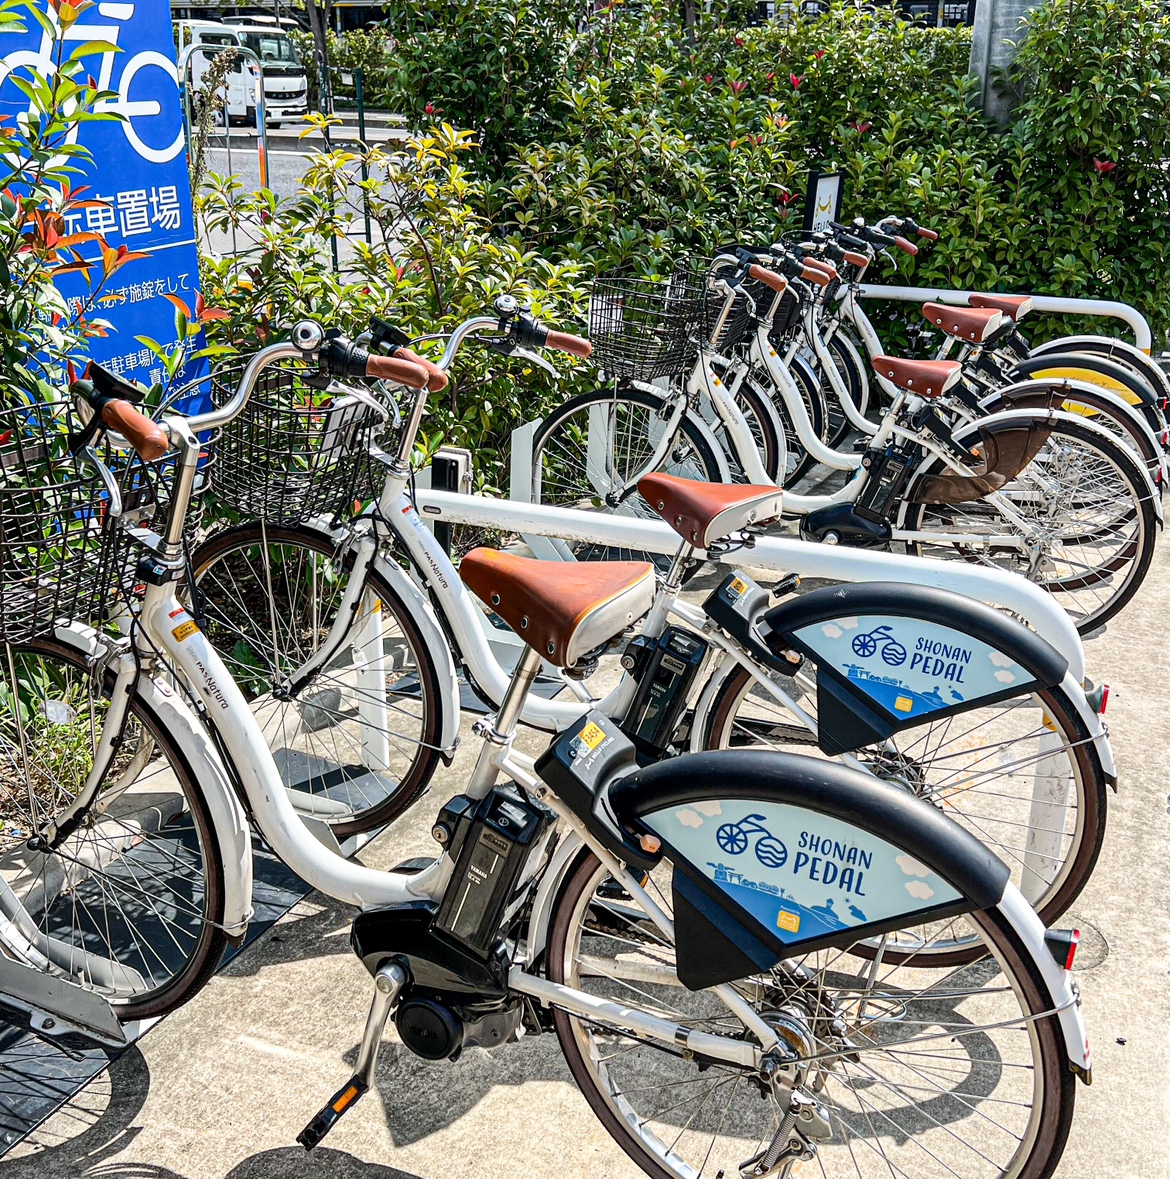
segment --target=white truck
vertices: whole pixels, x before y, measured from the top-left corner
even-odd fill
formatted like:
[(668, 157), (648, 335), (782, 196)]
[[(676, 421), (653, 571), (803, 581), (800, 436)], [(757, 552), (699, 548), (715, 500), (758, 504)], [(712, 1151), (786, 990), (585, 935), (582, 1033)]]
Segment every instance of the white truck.
[[(307, 77), (294, 45), (286, 32), (274, 23), (267, 24), (255, 19), (235, 23), (201, 20), (183, 20), (176, 23), (176, 35), (180, 51), (192, 45), (244, 47), (260, 57), (263, 76), (263, 90), (267, 127), (277, 127), (283, 122), (299, 118), (307, 113)], [(253, 126), (256, 122), (255, 85), (250, 62), (241, 57), (228, 75), (226, 116)], [(215, 54), (195, 51), (190, 67), (192, 88), (196, 93), (203, 87), (205, 75)]]

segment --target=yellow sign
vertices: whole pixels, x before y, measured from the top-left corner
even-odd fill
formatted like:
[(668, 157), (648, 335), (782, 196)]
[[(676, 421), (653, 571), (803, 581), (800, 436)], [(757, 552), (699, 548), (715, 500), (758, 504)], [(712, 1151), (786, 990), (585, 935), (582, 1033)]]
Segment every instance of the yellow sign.
[(590, 721), (577, 737), (591, 751), (595, 749), (605, 740), (605, 732), (596, 724)]
[(799, 931), (801, 920), (800, 915), (781, 910), (776, 921), (779, 928), (788, 932), (795, 933)]
[(188, 620), (172, 630), (172, 635), (177, 641), (182, 642), (193, 634), (197, 633), (198, 627), (194, 621)]
[(729, 588), (737, 595), (742, 595), (748, 588), (745, 582), (738, 578), (734, 578), (730, 584)]
[(898, 696), (895, 700), (894, 706), (897, 711), (904, 712), (911, 712), (913, 708), (913, 702), (911, 698), (903, 696)]

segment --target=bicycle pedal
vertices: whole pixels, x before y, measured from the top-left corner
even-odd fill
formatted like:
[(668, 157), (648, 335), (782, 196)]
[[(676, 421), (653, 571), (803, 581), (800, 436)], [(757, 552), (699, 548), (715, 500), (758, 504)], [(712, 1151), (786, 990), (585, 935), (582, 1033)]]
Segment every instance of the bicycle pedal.
[(368, 1086), (359, 1076), (354, 1076), (342, 1089), (338, 1091), (306, 1127), (297, 1136), (296, 1141), (305, 1147), (305, 1151), (311, 1151), (315, 1147), (367, 1090)]

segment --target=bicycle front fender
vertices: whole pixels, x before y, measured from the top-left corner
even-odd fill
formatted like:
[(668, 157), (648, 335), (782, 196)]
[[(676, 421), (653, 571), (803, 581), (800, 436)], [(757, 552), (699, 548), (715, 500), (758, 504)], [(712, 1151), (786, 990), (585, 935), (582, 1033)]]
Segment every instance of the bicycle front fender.
[[(164, 729), (177, 746), (200, 789), (211, 816), (213, 836), (218, 844), (225, 872), (224, 929), (234, 945), (242, 941), (252, 914), (253, 866), (250, 828), (244, 811), (229, 781), (207, 732), (174, 689), (160, 679), (149, 679), (145, 676), (139, 681), (138, 692), (158, 717)], [(89, 657), (98, 654), (103, 642), (93, 629), (77, 622), (56, 627), (55, 638)]]
[(401, 598), (418, 627), (435, 670), (441, 697), (441, 731), (438, 742), (444, 763), (450, 766), (458, 740), (461, 707), (456, 669), (449, 644), (430, 603), (407, 573), (395, 562), (379, 557), (377, 563), (378, 573)]

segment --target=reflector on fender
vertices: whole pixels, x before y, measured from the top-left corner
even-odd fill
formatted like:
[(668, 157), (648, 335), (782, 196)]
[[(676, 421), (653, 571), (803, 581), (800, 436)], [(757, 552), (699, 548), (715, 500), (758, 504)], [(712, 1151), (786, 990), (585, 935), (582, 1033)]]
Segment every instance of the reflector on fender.
[(1045, 933), (1045, 943), (1056, 962), (1066, 971), (1071, 971), (1081, 935), (1080, 929), (1050, 930)]

